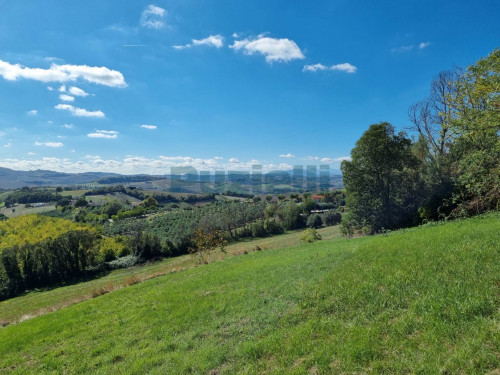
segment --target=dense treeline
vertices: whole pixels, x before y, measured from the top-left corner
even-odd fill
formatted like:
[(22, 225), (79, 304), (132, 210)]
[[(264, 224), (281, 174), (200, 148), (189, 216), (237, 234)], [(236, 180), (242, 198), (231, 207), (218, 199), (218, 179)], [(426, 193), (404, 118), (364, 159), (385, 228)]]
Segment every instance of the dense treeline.
[(7, 208), (12, 206), (17, 203), (23, 204), (45, 202), (57, 202), (64, 198), (64, 197), (56, 193), (52, 190), (37, 189), (31, 188), (24, 188), (11, 193), (5, 198), (5, 205)]
[(82, 275), (96, 260), (96, 252), (92, 251), (96, 235), (90, 231), (79, 231), (67, 232), (55, 239), (49, 239), (33, 244), (28, 244), (6, 248), (0, 253), (0, 299), (8, 298), (25, 290), (44, 286), (69, 280)]
[(153, 193), (145, 192), (139, 189), (135, 189), (127, 188), (122, 185), (115, 185), (113, 186), (102, 187), (95, 189), (89, 190), (82, 195), (86, 196), (103, 195), (117, 193), (122, 193), (140, 200), (144, 200), (150, 197), (154, 198), (159, 203), (179, 203), (184, 202), (188, 203), (209, 202), (215, 200), (215, 194), (208, 194), (198, 195), (190, 194), (186, 196), (182, 196), (179, 198), (167, 193)]
[(347, 194), (348, 215), (344, 223), (345, 233), (352, 234), (359, 232), (368, 233), (414, 225), (427, 221), (468, 216), (500, 208), (500, 50), (496, 49), (486, 58), (482, 59), (464, 71), (458, 70), (442, 72), (432, 81), (430, 97), (409, 107), (409, 115), (413, 130), (418, 138), (412, 141), (405, 132), (396, 133), (393, 126), (387, 123), (373, 124), (360, 138), (351, 153), (351, 160), (342, 162), (343, 179)]
[(0, 255), (0, 300), (12, 297), (28, 289), (39, 288), (62, 283), (79, 278), (87, 274), (101, 271), (108, 268), (106, 263), (115, 259), (119, 256), (132, 256), (132, 263), (128, 266), (156, 257), (171, 256), (172, 254), (168, 247), (164, 247), (157, 236), (141, 232), (132, 237), (126, 238), (103, 238), (90, 230), (73, 230), (65, 233), (54, 239), (50, 238), (36, 243), (27, 243), (21, 246), (14, 246), (3, 249)]

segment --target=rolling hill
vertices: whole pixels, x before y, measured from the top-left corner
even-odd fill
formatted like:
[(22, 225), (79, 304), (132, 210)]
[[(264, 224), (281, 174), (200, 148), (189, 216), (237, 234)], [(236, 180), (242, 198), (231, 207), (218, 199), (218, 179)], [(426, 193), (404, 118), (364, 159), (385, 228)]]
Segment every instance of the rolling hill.
[(0, 371), (12, 373), (165, 373), (228, 374), (241, 373), (312, 374), (347, 373), (419, 373), (474, 374), (497, 373), (500, 368), (500, 292), (500, 213), (470, 219), (436, 224), (369, 237), (326, 241), (275, 250), (255, 252), (188, 270), (162, 276), (0, 330)]

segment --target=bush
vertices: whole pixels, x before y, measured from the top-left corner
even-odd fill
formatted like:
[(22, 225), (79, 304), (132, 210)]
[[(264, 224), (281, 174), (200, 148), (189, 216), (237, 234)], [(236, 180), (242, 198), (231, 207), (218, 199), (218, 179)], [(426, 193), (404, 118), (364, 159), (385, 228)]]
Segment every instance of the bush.
[(266, 235), (266, 231), (263, 223), (262, 220), (257, 220), (257, 221), (251, 224), (252, 237), (263, 237)]
[(312, 214), (314, 215), (310, 215), (307, 220), (307, 226), (310, 228), (314, 228), (316, 229), (321, 227), (323, 223), (321, 216), (317, 214)]
[(107, 237), (100, 240), (98, 247), (98, 257), (100, 261), (104, 262), (108, 262), (113, 260), (121, 256), (127, 255), (130, 253), (130, 249), (126, 245), (125, 241), (120, 237)]
[(327, 226), (331, 226), (336, 225), (340, 223), (342, 219), (342, 215), (338, 211), (330, 210), (323, 215), (323, 223)]
[(280, 234), (284, 232), (283, 228), (277, 221), (269, 219), (266, 219), (264, 223), (264, 228), (267, 234)]
[(132, 267), (143, 262), (143, 261), (144, 260), (137, 256), (133, 255), (126, 255), (128, 256), (121, 257), (108, 263), (107, 264), (110, 269), (114, 269), (127, 268)]
[(308, 243), (311, 243), (322, 239), (321, 235), (315, 230), (317, 229), (309, 228), (305, 230), (300, 237), (301, 241)]

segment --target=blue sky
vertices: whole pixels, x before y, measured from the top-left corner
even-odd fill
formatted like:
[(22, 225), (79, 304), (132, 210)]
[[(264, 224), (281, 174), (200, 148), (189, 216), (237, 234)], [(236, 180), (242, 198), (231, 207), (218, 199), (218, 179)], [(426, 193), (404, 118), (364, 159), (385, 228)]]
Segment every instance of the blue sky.
[(0, 0), (0, 166), (21, 170), (42, 169), (70, 172), (97, 171), (162, 174), (169, 173), (172, 166), (190, 165), (200, 170), (248, 170), (252, 164), (262, 164), (265, 170), (289, 168), (293, 165), (328, 164), (335, 170), (370, 124), (388, 120), (400, 130), (408, 126), (407, 111), (409, 105), (427, 96), (432, 78), (440, 71), (456, 66), (464, 67), (493, 51), (500, 39), (500, 1), (317, 1), (313, 2), (220, 0), (214, 1), (126, 1), (122, 0), (54, 1)]

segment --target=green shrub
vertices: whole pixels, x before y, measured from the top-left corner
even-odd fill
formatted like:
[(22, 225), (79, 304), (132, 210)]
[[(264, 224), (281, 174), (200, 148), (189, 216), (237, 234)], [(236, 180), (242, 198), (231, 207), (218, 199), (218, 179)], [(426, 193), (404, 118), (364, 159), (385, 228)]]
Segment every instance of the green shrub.
[(324, 225), (327, 226), (332, 226), (340, 223), (342, 219), (342, 216), (339, 211), (331, 210), (322, 215), (324, 216), (322, 217)]
[(313, 214), (309, 216), (307, 220), (307, 226), (310, 228), (314, 228), (316, 229), (321, 227), (323, 223), (321, 216), (317, 214)]
[(317, 229), (309, 228), (302, 233), (300, 237), (301, 241), (308, 243), (311, 243), (322, 239), (321, 235), (315, 230)]

